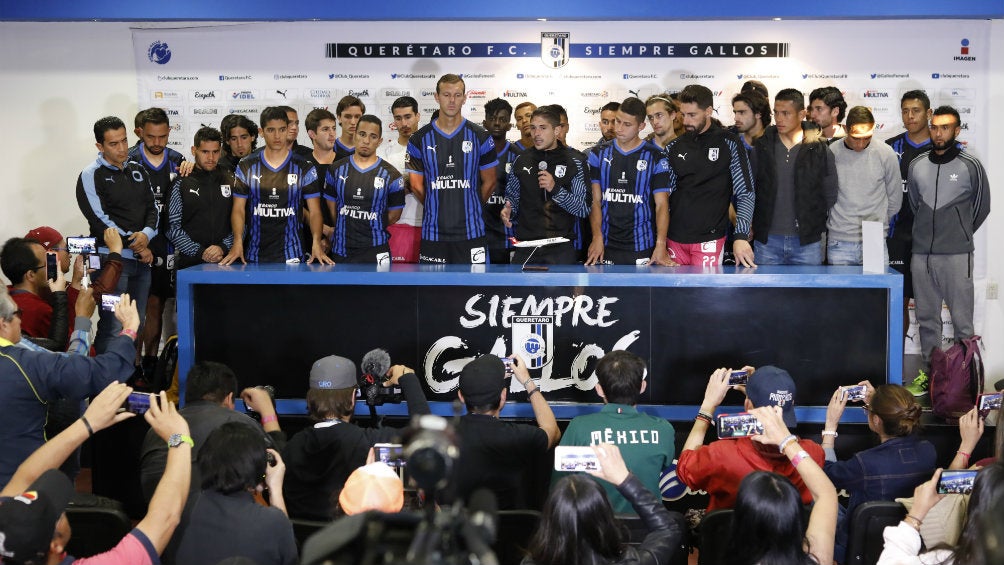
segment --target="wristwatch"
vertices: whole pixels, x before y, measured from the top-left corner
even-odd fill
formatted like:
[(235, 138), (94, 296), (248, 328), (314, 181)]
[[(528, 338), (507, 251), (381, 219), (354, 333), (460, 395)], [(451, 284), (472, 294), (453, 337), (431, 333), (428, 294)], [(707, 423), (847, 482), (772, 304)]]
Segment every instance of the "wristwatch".
[(189, 446), (194, 448), (194, 440), (190, 436), (181, 434), (174, 434), (169, 437), (167, 443), (169, 448), (178, 447), (184, 443), (187, 443)]

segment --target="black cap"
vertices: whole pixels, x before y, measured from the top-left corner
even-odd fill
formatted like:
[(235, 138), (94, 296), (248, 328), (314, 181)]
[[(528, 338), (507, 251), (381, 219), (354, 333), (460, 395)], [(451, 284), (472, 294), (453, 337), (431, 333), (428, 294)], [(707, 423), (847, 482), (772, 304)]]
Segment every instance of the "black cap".
[(483, 406), (497, 403), (500, 399), (501, 393), (505, 385), (505, 366), (499, 357), (494, 355), (483, 355), (468, 363), (462, 370), (459, 379), (460, 391), (463, 395), (466, 403), (475, 406)]

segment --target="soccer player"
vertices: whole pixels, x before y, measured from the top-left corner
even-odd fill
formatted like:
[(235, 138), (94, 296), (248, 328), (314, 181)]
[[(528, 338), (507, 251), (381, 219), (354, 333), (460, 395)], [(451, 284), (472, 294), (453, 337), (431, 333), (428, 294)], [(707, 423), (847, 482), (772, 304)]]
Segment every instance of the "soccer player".
[(341, 136), (335, 141), (336, 161), (351, 155), (354, 151), (357, 123), (366, 110), (365, 105), (358, 97), (347, 95), (340, 99), (337, 105), (335, 114), (338, 122), (341, 127)]
[(530, 127), (534, 145), (516, 158), (505, 189), (507, 203), (501, 212), (501, 219), (509, 228), (516, 219), (516, 237), (521, 240), (531, 240), (555, 237), (569, 238), (568, 242), (536, 248), (516, 248), (512, 262), (522, 264), (532, 257), (534, 264), (575, 264), (576, 254), (572, 240), (577, 219), (587, 217), (590, 211), (587, 201), (588, 188), (586, 182), (585, 172), (569, 149), (559, 143), (560, 118), (551, 106), (543, 106), (534, 111)]
[(173, 251), (165, 235), (168, 218), (167, 202), (168, 194), (178, 174), (179, 166), (185, 159), (183, 155), (167, 146), (171, 129), (168, 116), (163, 109), (154, 107), (144, 110), (137, 115), (136, 122), (140, 129), (140, 142), (130, 150), (129, 159), (141, 164), (148, 172), (159, 217), (158, 224), (161, 228), (156, 236), (150, 241), (149, 248), (154, 254), (148, 299), (146, 303), (145, 321), (141, 343), (144, 351), (143, 366), (145, 371), (152, 371), (156, 363), (161, 336), (162, 320), (166, 301), (173, 297), (172, 271), (174, 270)]
[(591, 223), (592, 241), (588, 250), (586, 265), (603, 264), (647, 265), (651, 262), (662, 265), (672, 265), (667, 253), (666, 238), (669, 222), (669, 166), (660, 147), (640, 139), (639, 134), (645, 127), (645, 104), (638, 98), (630, 97), (618, 106), (615, 122), (616, 137), (609, 143), (601, 143), (591, 150), (588, 158), (592, 187)]
[(278, 107), (267, 107), (261, 114), (261, 129), (266, 144), (264, 149), (253, 156), (242, 160), (236, 171), (231, 218), (234, 241), (230, 251), (220, 264), (229, 265), (237, 261), (259, 263), (299, 263), (305, 258), (300, 236), (302, 199), (307, 200), (312, 238), (312, 246), (307, 263), (317, 260), (325, 264), (333, 264), (324, 252), (321, 244), (322, 218), (319, 201), (321, 189), (314, 164), (288, 149), (286, 131), (289, 120), (287, 113)]
[(286, 133), (286, 145), (289, 150), (296, 154), (309, 159), (312, 152), (312, 148), (298, 144), (298, 132), (300, 123), (297, 111), (293, 108), (289, 106), (280, 106), (278, 107), (286, 113), (288, 121), (288, 125)]
[[(335, 144), (337, 137), (337, 123), (334, 114), (323, 108), (317, 108), (309, 112), (305, 121), (305, 126), (314, 148), (309, 159), (316, 165), (319, 182), (323, 182), (329, 166), (336, 160)], [(322, 247), (326, 252), (330, 250), (330, 244), (334, 220), (329, 214), (327, 206), (322, 206)], [(304, 214), (306, 219), (303, 234), (304, 242), (310, 241), (308, 209), (304, 208)]]
[(257, 123), (243, 115), (232, 114), (223, 118), (220, 130), (224, 140), (223, 151), (218, 165), (234, 172), (239, 161), (256, 150), (259, 130)]
[(177, 178), (172, 188), (169, 199), (169, 224), (167, 236), (177, 251), (177, 268), (181, 269), (198, 264), (220, 262), (230, 249), (233, 239), (230, 224), (234, 179), (230, 171), (217, 166), (221, 157), (222, 135), (216, 129), (205, 127), (196, 132), (191, 150), (196, 165), (191, 175)]
[(887, 238), (887, 247), (890, 266), (903, 275), (904, 306), (904, 322), (903, 327), (904, 337), (909, 329), (909, 300), (914, 297), (911, 272), (913, 212), (910, 205), (909, 198), (905, 196), (908, 169), (911, 161), (932, 148), (928, 123), (932, 114), (929, 96), (922, 90), (913, 90), (904, 93), (901, 99), (901, 114), (904, 127), (906, 131), (886, 140), (898, 156), (904, 195), (900, 209), (890, 222)]
[(484, 214), (490, 262), (494, 264), (509, 264), (512, 245), (509, 238), (514, 235), (512, 228), (503, 223), (500, 214), (505, 204), (505, 196), (507, 180), (511, 175), (512, 165), (521, 150), (506, 140), (506, 135), (512, 127), (512, 106), (500, 97), (487, 102), (484, 106), (485, 118), (483, 125), (494, 141), (497, 158), (499, 164), (496, 168), (497, 182), (495, 190), (484, 206)]
[(457, 263), (484, 264), (488, 260), (482, 206), (495, 190), (497, 160), (493, 141), (485, 129), (465, 119), (461, 113), (466, 97), (465, 82), (456, 74), (445, 74), (437, 82), (435, 98), (440, 107), (438, 117), (415, 133), (409, 141), (407, 169), (414, 194), (424, 205), (423, 227), (420, 257), (421, 263)]
[(679, 97), (686, 133), (667, 145), (666, 152), (670, 168), (670, 214), (668, 236), (669, 256), (678, 264), (712, 267), (722, 264), (726, 231), (730, 223), (729, 206), (734, 198), (736, 204), (736, 235), (732, 248), (737, 263), (753, 268), (753, 251), (749, 242), (750, 226), (754, 205), (752, 174), (746, 152), (737, 136), (713, 120), (713, 93), (706, 87), (694, 84), (682, 89)]
[(875, 119), (868, 107), (856, 106), (848, 110), (846, 124), (848, 135), (841, 140), (829, 145), (829, 150), (833, 155), (837, 172), (838, 186), (838, 197), (828, 216), (827, 261), (829, 265), (861, 265), (863, 260), (862, 220), (881, 221), (886, 228), (889, 221), (900, 208), (902, 200), (902, 185), (895, 153), (889, 145), (871, 142), (875, 127)]
[(810, 94), (809, 118), (822, 129), (822, 136), (830, 143), (835, 140), (846, 136), (846, 131), (842, 125), (847, 105), (840, 90), (833, 86), (816, 88)]
[(536, 105), (529, 101), (525, 101), (517, 105), (513, 113), (516, 123), (516, 127), (522, 137), (513, 144), (520, 152), (534, 145), (530, 131), (530, 122), (533, 112), (537, 109)]
[[(570, 130), (570, 125), (567, 111), (561, 104), (551, 104), (550, 106), (559, 116), (560, 121), (557, 133), (559, 144), (570, 151), (578, 167), (583, 171), (589, 187), (590, 174), (587, 155), (581, 151), (567, 144), (567, 135)], [(584, 218), (580, 218), (575, 222), (573, 243), (576, 251), (576, 263), (584, 263), (587, 255), (588, 243), (584, 234), (591, 234), (590, 219), (588, 215)], [(591, 209), (592, 201), (591, 185), (587, 192), (586, 199), (587, 206)]]
[(401, 173), (377, 155), (377, 149), (382, 141), (382, 122), (374, 115), (364, 115), (356, 123), (355, 152), (349, 157), (336, 161), (328, 170), (324, 186), (324, 195), (331, 215), (335, 220), (332, 249), (336, 262), (391, 264), (387, 226), (397, 221), (404, 207), (404, 187)]
[(822, 263), (823, 254), (821, 240), (825, 229), (828, 211), (837, 200), (837, 175), (833, 158), (818, 128), (802, 122), (805, 116), (804, 95), (798, 90), (789, 88), (777, 92), (774, 101), (774, 125), (768, 127), (763, 135), (754, 143), (757, 157), (756, 196), (753, 223), (756, 256), (760, 264), (791, 264), (818, 265)]
[(748, 152), (752, 151), (755, 140), (763, 135), (766, 128), (771, 122), (771, 113), (769, 100), (754, 90), (735, 95), (732, 99), (732, 104), (735, 120), (735, 131), (740, 135), (744, 146)]
[(653, 131), (645, 138), (664, 149), (667, 144), (676, 138), (677, 134), (674, 126), (679, 109), (677, 103), (664, 94), (658, 94), (650, 97), (646, 100), (646, 112), (649, 123)]
[[(388, 226), (392, 261), (403, 263), (418, 263), (423, 207), (411, 191), (410, 184), (405, 174), (405, 201), (404, 208), (398, 221)], [(405, 171), (408, 140), (418, 128), (420, 117), (417, 102), (412, 96), (398, 97), (392, 104), (391, 111), (398, 136), (396, 142), (382, 144), (378, 150), (378, 155), (399, 171)]]
[[(146, 310), (146, 302), (150, 284), (150, 264), (154, 258), (148, 247), (150, 240), (157, 234), (159, 217), (154, 199), (148, 172), (140, 164), (129, 161), (126, 126), (119, 118), (110, 116), (98, 120), (93, 126), (99, 156), (93, 163), (83, 170), (77, 180), (76, 193), (78, 205), (88, 222), (91, 236), (96, 238), (99, 253), (108, 255), (109, 249), (104, 241), (104, 232), (108, 227), (116, 228), (129, 245), (121, 250), (122, 266), (115, 293), (127, 293), (135, 299), (141, 322)], [(104, 352), (123, 327), (111, 311), (100, 310), (98, 326), (94, 346), (98, 353)], [(94, 280), (100, 279), (101, 275), (96, 273)], [(102, 270), (111, 268), (109, 263)]]
[(619, 102), (609, 102), (601, 108), (599, 124), (601, 136), (597, 143), (600, 143), (612, 141), (616, 136), (615, 126), (620, 106)]

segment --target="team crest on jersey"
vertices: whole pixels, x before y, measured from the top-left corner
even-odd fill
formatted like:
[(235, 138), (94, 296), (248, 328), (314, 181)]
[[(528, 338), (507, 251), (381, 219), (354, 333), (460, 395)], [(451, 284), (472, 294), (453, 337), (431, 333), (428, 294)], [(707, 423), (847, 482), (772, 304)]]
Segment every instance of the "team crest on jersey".
[(468, 140), (466, 140), (462, 142), (462, 151), (465, 153), (470, 153), (473, 149), (473, 145), (472, 141)]
[(293, 185), (297, 184), (298, 179), (298, 175), (296, 174), (287, 174), (287, 184), (289, 185)]
[(231, 191), (231, 186), (229, 185), (220, 185), (220, 190), (223, 197), (227, 198), (231, 197), (232, 192)]
[(541, 32), (541, 59), (544, 65), (551, 68), (561, 68), (569, 62), (570, 40), (570, 32)]
[(528, 369), (539, 369), (549, 364), (553, 357), (553, 338), (554, 316), (514, 316), (510, 317), (512, 332), (512, 342), (516, 350), (527, 362)]
[(709, 148), (708, 153), (708, 159), (713, 162), (718, 160), (719, 154), (719, 148)]
[(554, 176), (557, 178), (562, 178), (565, 176), (567, 168), (565, 165), (558, 165), (555, 167), (555, 171)]
[(381, 189), (385, 186), (385, 182), (383, 178), (379, 177), (375, 177), (374, 180), (373, 185), (375, 190), (377, 190)]
[(648, 163), (645, 159), (641, 159), (636, 162), (636, 167), (638, 171), (644, 171), (648, 168)]

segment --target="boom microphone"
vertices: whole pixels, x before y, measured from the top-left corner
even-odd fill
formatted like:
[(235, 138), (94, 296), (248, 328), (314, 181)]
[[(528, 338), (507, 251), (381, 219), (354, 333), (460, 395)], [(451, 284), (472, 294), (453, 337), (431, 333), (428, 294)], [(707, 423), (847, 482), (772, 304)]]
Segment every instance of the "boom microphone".
[(367, 382), (371, 384), (381, 383), (386, 379), (386, 375), (391, 366), (391, 358), (388, 352), (383, 349), (377, 348), (366, 353), (360, 363), (360, 367), (362, 372), (362, 378)]

